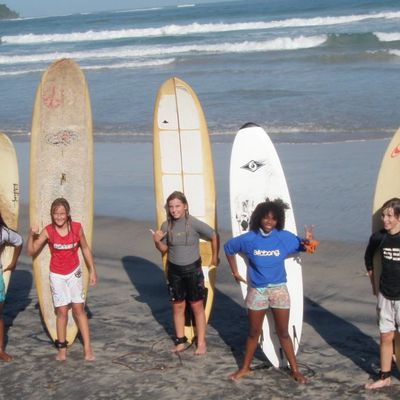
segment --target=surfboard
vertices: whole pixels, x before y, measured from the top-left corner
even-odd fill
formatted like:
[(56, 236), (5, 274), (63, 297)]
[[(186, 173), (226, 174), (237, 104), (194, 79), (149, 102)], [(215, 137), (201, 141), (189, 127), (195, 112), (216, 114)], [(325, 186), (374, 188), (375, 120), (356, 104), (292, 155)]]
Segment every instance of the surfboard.
[[(89, 246), (91, 247), (93, 223), (93, 150), (92, 117), (89, 91), (85, 77), (79, 66), (71, 59), (62, 59), (52, 63), (42, 77), (37, 89), (32, 120), (30, 162), (30, 225), (37, 226), (41, 230), (51, 222), (50, 207), (54, 199), (61, 197), (67, 199), (71, 207), (72, 220), (82, 223)], [(48, 333), (54, 341), (57, 337), (55, 312), (52, 301), (49, 282), (49, 267), (50, 253), (46, 245), (38, 256), (33, 259), (34, 276), (42, 318)], [(70, 311), (67, 329), (67, 341), (72, 344), (77, 334), (78, 330)], [(88, 287), (88, 269), (83, 267), (84, 277), (84, 287), (87, 294)], [(84, 265), (83, 257), (80, 251), (80, 265)]]
[[(166, 220), (166, 213), (165, 206), (167, 197), (174, 191), (182, 191), (188, 199), (190, 214), (216, 229), (216, 199), (213, 162), (210, 141), (205, 116), (197, 95), (189, 85), (181, 79), (174, 77), (164, 82), (159, 89), (155, 102), (154, 115), (153, 150), (154, 181), (157, 225), (161, 226), (162, 222)], [(212, 253), (210, 241), (200, 241), (200, 252), (207, 293), (205, 303), (206, 321), (210, 317), (214, 296), (216, 273), (216, 266), (210, 266)], [(196, 334), (193, 318), (186, 317), (185, 335), (192, 343)], [(163, 265), (166, 273), (166, 260), (164, 256)]]
[[(18, 163), (15, 149), (13, 144), (7, 135), (1, 132), (0, 133), (0, 212), (3, 219), (8, 227), (16, 231), (18, 228), (19, 204), (19, 180)], [(6, 245), (1, 255), (1, 260), (0, 265), (2, 265), (4, 270), (10, 263), (14, 253), (14, 247)], [(11, 276), (11, 272), (9, 271), (4, 272), (0, 270), (3, 275), (5, 286), (5, 291), (7, 292)]]
[[(297, 235), (293, 209), (284, 173), (278, 155), (272, 142), (266, 132), (259, 126), (253, 123), (247, 123), (240, 128), (235, 137), (232, 148), (230, 163), (230, 204), (232, 231), (234, 237), (249, 231), (249, 224), (251, 215), (257, 204), (264, 201), (267, 197), (272, 200), (280, 198), (291, 207), (286, 212), (286, 218), (285, 229)], [(302, 331), (303, 309), (303, 292), (301, 263), (299, 257), (290, 257), (285, 262), (287, 277), (287, 285), (291, 300), (291, 304), (289, 324), (289, 332), (294, 345), (295, 354), (298, 350)], [(263, 330), (260, 340), (260, 345), (264, 353), (274, 367), (287, 366), (287, 362), (275, 331), (275, 326), (272, 315), (269, 310), (263, 324)], [(235, 255), (239, 272), (243, 277), (247, 277), (247, 260), (240, 255)], [(247, 294), (247, 284), (240, 283), (243, 299)]]
[[(377, 179), (373, 203), (372, 218), (372, 232), (375, 232), (383, 228), (381, 217), (381, 207), (389, 199), (396, 197), (400, 198), (400, 180), (397, 178), (400, 171), (400, 127), (395, 133), (386, 150), (381, 163)], [(375, 287), (379, 289), (379, 281), (382, 268), (381, 259), (378, 251), (374, 257), (374, 271)], [(395, 339), (396, 365), (400, 371), (400, 334), (396, 332)]]

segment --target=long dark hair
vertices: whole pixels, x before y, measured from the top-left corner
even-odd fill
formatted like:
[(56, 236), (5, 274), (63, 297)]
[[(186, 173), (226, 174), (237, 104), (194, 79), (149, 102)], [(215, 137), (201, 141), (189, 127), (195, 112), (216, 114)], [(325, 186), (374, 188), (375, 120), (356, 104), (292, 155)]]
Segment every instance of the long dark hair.
[(187, 199), (183, 192), (177, 191), (173, 191), (168, 197), (166, 201), (165, 207), (167, 215), (168, 229), (168, 240), (171, 244), (173, 235), (172, 235), (174, 224), (175, 226), (175, 221), (169, 210), (169, 202), (176, 199), (182, 202), (187, 208), (185, 214), (185, 224), (186, 238), (186, 242), (187, 244), (188, 236), (189, 232), (188, 231), (189, 224), (188, 220), (189, 216), (189, 207)]
[(259, 203), (254, 210), (251, 216), (250, 221), (250, 230), (257, 231), (261, 228), (261, 220), (267, 215), (271, 213), (277, 221), (276, 229), (280, 230), (284, 229), (285, 225), (285, 211), (290, 208), (288, 204), (283, 201), (282, 199), (278, 198), (272, 201), (268, 198), (266, 198), (265, 202)]

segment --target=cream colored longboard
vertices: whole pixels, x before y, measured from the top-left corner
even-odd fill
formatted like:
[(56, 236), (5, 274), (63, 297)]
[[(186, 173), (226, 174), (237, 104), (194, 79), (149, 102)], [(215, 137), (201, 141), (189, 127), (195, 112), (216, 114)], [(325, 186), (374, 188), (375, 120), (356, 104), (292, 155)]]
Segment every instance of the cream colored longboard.
[[(158, 227), (166, 218), (165, 202), (168, 195), (177, 190), (184, 192), (188, 200), (190, 214), (214, 228), (216, 227), (216, 199), (213, 164), (211, 148), (206, 121), (201, 105), (193, 89), (185, 82), (177, 78), (171, 78), (161, 85), (155, 102), (154, 119), (153, 154), (155, 191), (157, 222)], [(206, 319), (209, 320), (214, 297), (216, 270), (215, 266), (210, 267), (212, 251), (210, 242), (203, 240), (200, 244), (200, 250), (207, 291), (207, 296), (205, 304)], [(185, 330), (185, 334), (192, 342), (195, 335), (194, 323), (187, 318)], [(164, 258), (164, 269), (166, 264)]]
[[(400, 169), (400, 127), (394, 135), (387, 148), (382, 160), (378, 175), (373, 203), (372, 232), (375, 232), (383, 228), (381, 217), (381, 207), (386, 201), (394, 197), (400, 198), (400, 181), (399, 177)], [(374, 258), (374, 269), (375, 287), (379, 289), (379, 283), (382, 266), (379, 254), (377, 253)], [(400, 334), (396, 333), (395, 338), (396, 360), (397, 367), (400, 371)]]
[[(41, 231), (50, 222), (50, 206), (54, 199), (62, 197), (70, 202), (72, 219), (82, 223), (90, 247), (92, 239), (93, 215), (93, 152), (92, 115), (88, 87), (83, 73), (77, 64), (69, 59), (62, 59), (53, 63), (44, 74), (37, 90), (33, 113), (31, 137), (30, 176), (30, 226), (38, 226)], [(56, 320), (49, 283), (49, 267), (50, 253), (46, 245), (33, 262), (34, 276), (42, 317), (48, 332), (54, 341), (56, 337)], [(71, 345), (77, 334), (77, 327), (70, 312), (67, 330), (67, 340)], [(88, 269), (83, 267), (85, 293), (88, 287)], [(85, 265), (80, 251), (80, 262)]]
[[(17, 157), (14, 146), (8, 136), (0, 132), (0, 212), (4, 221), (8, 227), (14, 230), (18, 230), (19, 202), (19, 178)], [(14, 253), (14, 247), (10, 246), (5, 246), (1, 256), (0, 266), (1, 264), (4, 270), (10, 263)], [(3, 272), (0, 268), (0, 273), (3, 273), (3, 277), (5, 284), (5, 290), (7, 291), (11, 275), (11, 271)]]

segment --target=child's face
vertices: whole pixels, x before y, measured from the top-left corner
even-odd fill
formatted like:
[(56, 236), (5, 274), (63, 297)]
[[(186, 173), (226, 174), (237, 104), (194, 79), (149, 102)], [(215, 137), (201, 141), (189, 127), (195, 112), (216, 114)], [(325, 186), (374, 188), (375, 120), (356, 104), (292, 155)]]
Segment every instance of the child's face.
[(175, 219), (179, 219), (185, 215), (187, 209), (187, 205), (182, 202), (181, 200), (177, 199), (173, 199), (169, 201), (168, 205), (168, 209), (171, 216)]
[(400, 232), (400, 216), (395, 216), (393, 208), (390, 207), (385, 209), (382, 212), (382, 219), (384, 227), (384, 229), (388, 231), (389, 233), (394, 234)]
[(59, 206), (55, 208), (52, 215), (54, 223), (58, 226), (60, 227), (64, 225), (67, 222), (68, 216), (67, 212), (64, 206)]
[(273, 212), (269, 212), (268, 214), (264, 215), (264, 216), (261, 220), (261, 228), (262, 228), (264, 232), (268, 233), (275, 229), (277, 224), (277, 220), (275, 216), (271, 213)]

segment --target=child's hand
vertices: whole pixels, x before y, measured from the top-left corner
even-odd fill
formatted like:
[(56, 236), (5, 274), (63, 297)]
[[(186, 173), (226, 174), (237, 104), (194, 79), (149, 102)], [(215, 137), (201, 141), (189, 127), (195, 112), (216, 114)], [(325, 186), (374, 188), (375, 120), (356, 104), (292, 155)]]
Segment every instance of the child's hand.
[(153, 238), (154, 242), (161, 242), (164, 237), (166, 236), (167, 232), (164, 232), (160, 230), (155, 231), (151, 230), (149, 231), (153, 234)]
[(304, 226), (305, 232), (305, 239), (309, 241), (312, 241), (314, 237), (314, 227), (316, 226), (312, 225), (309, 226), (307, 225)]
[(316, 249), (320, 243), (319, 241), (314, 239), (314, 235), (313, 231), (314, 229), (314, 225), (309, 226), (305, 225), (305, 239), (302, 243), (307, 253), (311, 254), (315, 253)]
[(97, 283), (97, 275), (96, 271), (92, 269), (89, 274), (89, 282), (90, 286), (95, 286)]
[(15, 270), (16, 268), (16, 264), (10, 264), (8, 267), (3, 270), (3, 273), (8, 271), (12, 271), (11, 272)]
[(247, 283), (247, 281), (238, 273), (232, 273), (232, 275), (238, 284), (241, 282), (245, 283), (246, 285)]
[(32, 236), (34, 236), (39, 235), (40, 231), (38, 226), (33, 226), (30, 228), (30, 232)]
[(216, 266), (214, 267), (218, 266), (220, 261), (218, 257), (213, 257), (211, 261), (210, 267), (211, 266)]

